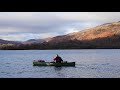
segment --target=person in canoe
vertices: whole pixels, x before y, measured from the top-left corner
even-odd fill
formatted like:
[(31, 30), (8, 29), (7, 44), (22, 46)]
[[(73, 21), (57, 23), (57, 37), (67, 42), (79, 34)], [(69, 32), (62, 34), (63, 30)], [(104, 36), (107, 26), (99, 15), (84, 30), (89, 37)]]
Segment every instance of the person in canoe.
[(62, 63), (63, 61), (61, 57), (57, 54), (55, 58), (54, 59), (53, 58), (54, 62), (58, 63)]

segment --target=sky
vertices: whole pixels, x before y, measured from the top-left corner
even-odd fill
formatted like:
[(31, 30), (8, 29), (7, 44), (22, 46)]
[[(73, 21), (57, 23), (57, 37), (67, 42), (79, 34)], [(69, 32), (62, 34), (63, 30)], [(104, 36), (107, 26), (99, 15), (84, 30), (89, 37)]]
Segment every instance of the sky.
[(40, 39), (49, 37), (53, 37), (55, 36), (68, 34), (74, 32), (76, 32), (90, 28), (106, 23), (115, 22), (120, 21), (120, 12), (0, 12), (0, 39), (8, 40), (13, 41), (25, 41), (31, 39)]

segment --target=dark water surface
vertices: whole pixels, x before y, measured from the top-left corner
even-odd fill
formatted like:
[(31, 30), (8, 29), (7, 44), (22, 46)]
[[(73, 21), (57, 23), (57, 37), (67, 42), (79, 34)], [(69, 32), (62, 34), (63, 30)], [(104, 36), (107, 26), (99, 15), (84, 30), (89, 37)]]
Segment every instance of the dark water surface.
[[(0, 50), (0, 78), (120, 78), (120, 49), (83, 49), (81, 50)], [(33, 66), (32, 64), (33, 60), (44, 59), (42, 60), (48, 61), (52, 61), (52, 58), (57, 54), (58, 54), (64, 59), (62, 60), (76, 62), (76, 67), (43, 67)]]

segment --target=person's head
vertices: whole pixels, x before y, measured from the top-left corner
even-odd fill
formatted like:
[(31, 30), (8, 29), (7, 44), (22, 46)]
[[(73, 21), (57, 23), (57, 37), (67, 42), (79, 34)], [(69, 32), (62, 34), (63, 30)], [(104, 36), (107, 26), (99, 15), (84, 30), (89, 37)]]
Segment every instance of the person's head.
[(56, 56), (57, 57), (59, 57), (58, 53)]

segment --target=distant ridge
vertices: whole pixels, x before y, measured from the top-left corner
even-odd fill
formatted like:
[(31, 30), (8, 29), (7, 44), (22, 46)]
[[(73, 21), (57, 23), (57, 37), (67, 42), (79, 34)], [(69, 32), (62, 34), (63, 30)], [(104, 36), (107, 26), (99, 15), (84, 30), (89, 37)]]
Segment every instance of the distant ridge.
[(0, 44), (21, 44), (21, 42), (17, 41), (11, 41), (0, 39)]

